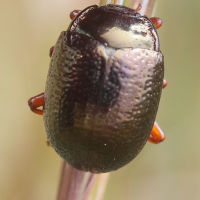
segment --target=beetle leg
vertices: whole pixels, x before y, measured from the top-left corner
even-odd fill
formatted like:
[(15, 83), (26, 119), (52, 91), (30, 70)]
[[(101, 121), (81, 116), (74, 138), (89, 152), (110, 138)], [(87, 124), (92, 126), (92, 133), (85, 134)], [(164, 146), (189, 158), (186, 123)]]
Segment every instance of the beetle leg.
[(157, 17), (154, 17), (150, 18), (150, 19), (154, 25), (156, 29), (160, 28), (162, 25), (163, 24), (161, 19)]
[(47, 146), (51, 147), (51, 145), (49, 141), (47, 140), (46, 142)]
[(138, 13), (139, 9), (140, 11), (142, 7), (140, 3), (137, 8), (135, 9)]
[(28, 104), (31, 110), (35, 113), (41, 115), (43, 115), (43, 110), (39, 109), (37, 109), (38, 107), (43, 106), (44, 100), (44, 93), (42, 93), (38, 95), (29, 99), (28, 102)]
[(165, 136), (163, 132), (160, 128), (156, 121), (155, 120), (154, 125), (149, 138), (148, 139), (149, 142), (157, 144), (161, 142), (165, 139)]
[(71, 12), (70, 15), (70, 19), (72, 20), (82, 11), (80, 10), (75, 10)]
[[(158, 122), (154, 122), (153, 130), (152, 128), (151, 134), (148, 140), (148, 141), (156, 144), (163, 141), (165, 138), (163, 131), (161, 129), (157, 123)], [(163, 87), (164, 89), (167, 85), (167, 83), (166, 79), (163, 79)]]
[(163, 79), (163, 90), (167, 85), (167, 80), (165, 79)]
[(49, 54), (49, 55), (51, 58), (54, 50), (54, 46), (53, 45), (50, 49)]

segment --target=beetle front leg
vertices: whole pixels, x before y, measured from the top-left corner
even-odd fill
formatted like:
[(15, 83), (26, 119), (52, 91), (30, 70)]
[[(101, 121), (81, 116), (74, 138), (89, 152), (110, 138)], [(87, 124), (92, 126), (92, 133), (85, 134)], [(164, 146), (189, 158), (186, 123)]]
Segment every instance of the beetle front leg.
[(72, 20), (82, 11), (80, 10), (75, 10), (71, 12), (70, 15), (70, 19)]
[(31, 110), (35, 113), (41, 115), (43, 115), (43, 110), (39, 109), (37, 109), (38, 107), (43, 106), (44, 102), (44, 93), (42, 93), (38, 95), (29, 99), (28, 102), (28, 104)]
[(154, 122), (154, 125), (149, 138), (148, 137), (148, 141), (152, 143), (157, 144), (161, 142), (165, 139), (165, 136), (163, 132), (160, 128), (158, 124), (156, 123), (158, 122)]
[(154, 25), (156, 29), (160, 28), (162, 25), (163, 24), (161, 19), (157, 17), (154, 17), (150, 18), (150, 19)]

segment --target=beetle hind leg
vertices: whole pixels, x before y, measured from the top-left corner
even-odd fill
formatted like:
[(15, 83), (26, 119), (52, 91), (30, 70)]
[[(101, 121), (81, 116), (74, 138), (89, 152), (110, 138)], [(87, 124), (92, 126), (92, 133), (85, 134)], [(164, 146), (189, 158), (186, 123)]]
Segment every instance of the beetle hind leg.
[(165, 136), (163, 132), (157, 123), (158, 122), (155, 122), (149, 138), (148, 141), (152, 143), (157, 144), (161, 142), (165, 139)]
[[(163, 132), (157, 123), (158, 122), (154, 122), (154, 125), (149, 138), (148, 140), (149, 142), (157, 144), (158, 143), (162, 142), (165, 138), (165, 136)], [(165, 79), (163, 79), (163, 87), (164, 89), (167, 85), (167, 80)]]

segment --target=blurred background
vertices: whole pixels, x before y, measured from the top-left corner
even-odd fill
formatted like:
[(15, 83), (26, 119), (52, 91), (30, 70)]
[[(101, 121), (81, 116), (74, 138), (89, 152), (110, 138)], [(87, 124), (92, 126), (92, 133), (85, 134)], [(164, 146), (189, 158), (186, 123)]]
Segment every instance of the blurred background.
[[(50, 47), (54, 45), (61, 31), (66, 30), (70, 22), (69, 13), (75, 9), (82, 9), (93, 4), (99, 4), (99, 0), (70, 1), (66, 0), (9, 0), (11, 1), (1, 0), (0, 7), (0, 103), (1, 107), (0, 118), (0, 199), (5, 200), (54, 200), (56, 195), (60, 165), (61, 160), (54, 150), (46, 145), (46, 136), (44, 131), (42, 117), (31, 112), (27, 104), (29, 98), (38, 94), (44, 92), (45, 83), (50, 59), (48, 54)], [(166, 139), (163, 143), (156, 145), (148, 143), (138, 157), (129, 164), (115, 172), (111, 173), (105, 195), (105, 200), (189, 200), (200, 200), (200, 96), (200, 54), (200, 0), (191, 1), (185, 0), (158, 0), (155, 16), (159, 16), (163, 21), (163, 27), (158, 30), (162, 52), (165, 56), (165, 77), (169, 84), (163, 91), (160, 105), (157, 117), (157, 121), (165, 133)]]

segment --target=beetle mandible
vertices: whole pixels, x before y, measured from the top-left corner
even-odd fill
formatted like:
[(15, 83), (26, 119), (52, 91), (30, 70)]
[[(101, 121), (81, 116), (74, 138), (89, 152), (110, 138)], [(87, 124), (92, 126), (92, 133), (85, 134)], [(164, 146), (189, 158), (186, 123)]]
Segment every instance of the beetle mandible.
[[(30, 99), (29, 104), (32, 111), (38, 114), (43, 114), (44, 124), (48, 140), (57, 153), (67, 162), (77, 169), (94, 173), (103, 173), (119, 169), (135, 158), (142, 149), (148, 140), (154, 143), (158, 143), (165, 139), (163, 132), (159, 128), (156, 122), (154, 123), (158, 107), (162, 89), (167, 83), (164, 79), (164, 68), (163, 55), (160, 51), (159, 41), (156, 29), (162, 25), (162, 21), (158, 18), (149, 18), (138, 13), (140, 6), (135, 10), (124, 6), (107, 4), (107, 5), (99, 7), (95, 5), (88, 7), (82, 11), (76, 10), (70, 14), (72, 21), (67, 30), (61, 33), (55, 46), (50, 49), (51, 62), (47, 78), (45, 92)], [(43, 110), (38, 109), (39, 106), (43, 106)]]

